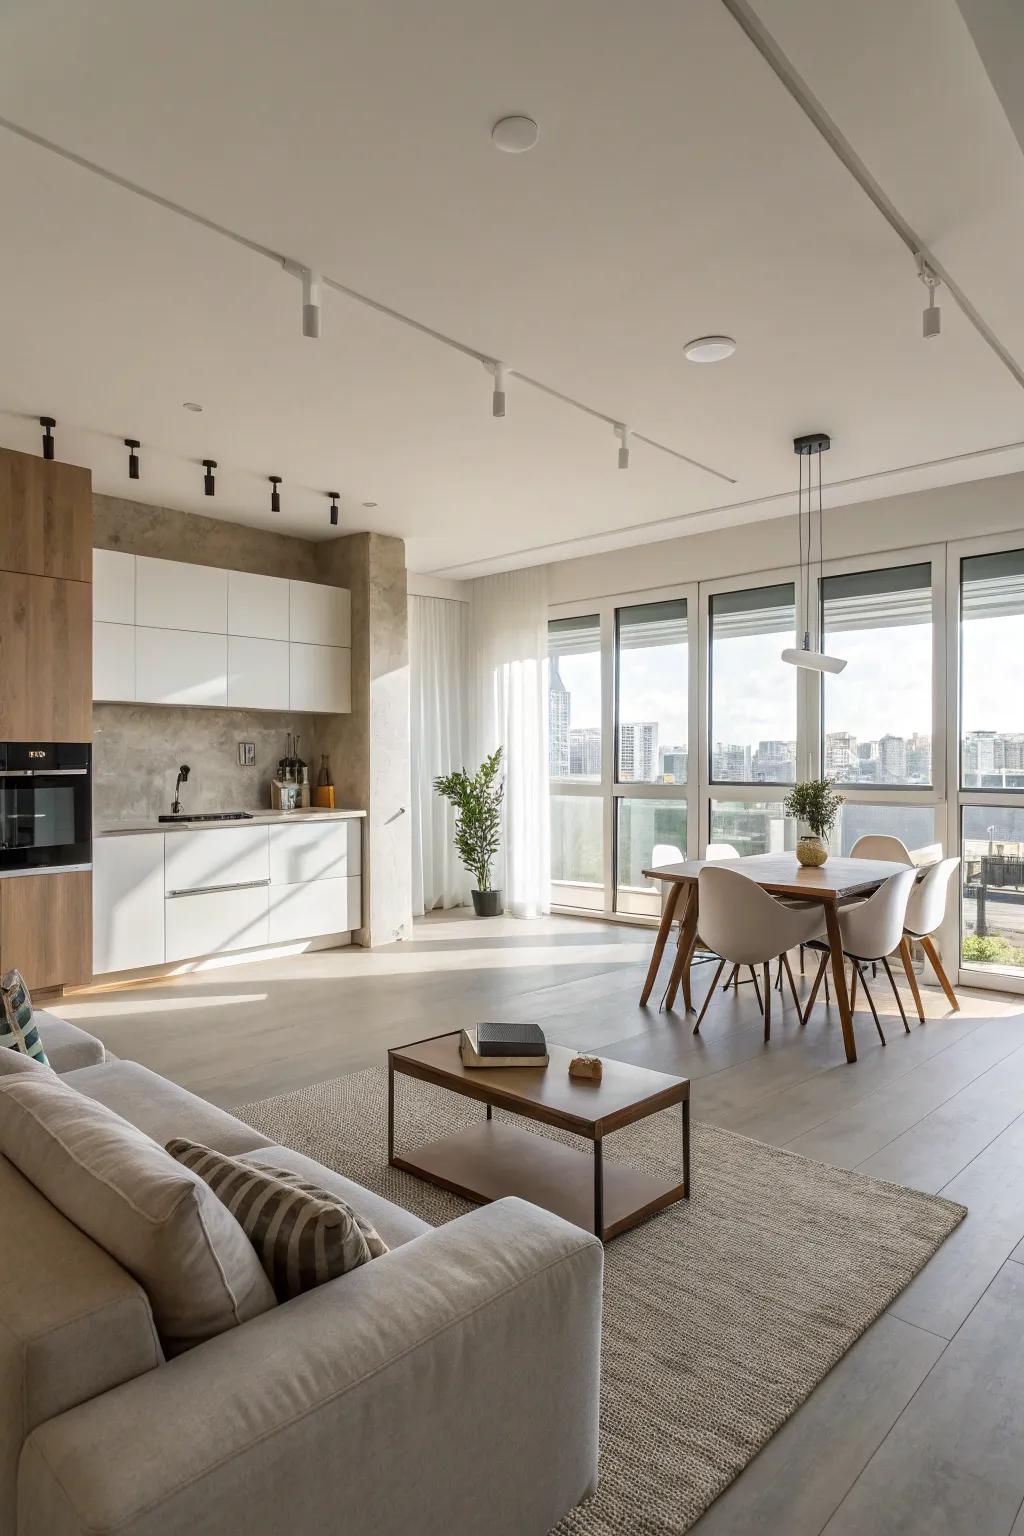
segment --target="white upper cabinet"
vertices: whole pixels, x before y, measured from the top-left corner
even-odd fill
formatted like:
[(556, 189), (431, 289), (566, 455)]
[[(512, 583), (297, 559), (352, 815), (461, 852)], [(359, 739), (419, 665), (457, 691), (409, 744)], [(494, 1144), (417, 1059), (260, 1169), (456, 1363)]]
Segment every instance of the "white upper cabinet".
[(290, 585), (290, 641), (323, 646), (350, 647), (351, 641), (350, 593), (342, 588), (292, 580)]
[(136, 699), (141, 702), (180, 705), (227, 706), (227, 636), (189, 631), (138, 627), (135, 631), (136, 653)]
[(104, 701), (133, 701), (136, 697), (135, 661), (135, 626), (117, 623), (93, 622), (93, 699)]
[(139, 556), (136, 560), (135, 622), (140, 626), (221, 634), (227, 633), (228, 589), (228, 572), (222, 569)]
[(348, 648), (294, 643), (290, 644), (290, 709), (307, 712), (346, 713), (351, 711), (351, 652)]
[(284, 641), (289, 640), (289, 581), (284, 578), (230, 571), (228, 575), (228, 632), (232, 635)]
[(283, 641), (228, 635), (228, 667), (227, 700), (229, 707), (283, 710), (289, 709), (290, 688), (289, 681), (289, 645)]
[(95, 549), (93, 553), (93, 621), (131, 625), (135, 623), (135, 559), (133, 555), (112, 551)]

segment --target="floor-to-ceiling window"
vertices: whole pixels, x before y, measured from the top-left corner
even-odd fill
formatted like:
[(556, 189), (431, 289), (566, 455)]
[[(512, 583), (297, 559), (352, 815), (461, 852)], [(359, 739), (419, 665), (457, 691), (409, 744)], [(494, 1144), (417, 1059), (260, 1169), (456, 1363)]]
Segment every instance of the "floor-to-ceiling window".
[(557, 904), (596, 910), (604, 909), (604, 821), (602, 801), (602, 664), (600, 616), (593, 613), (549, 622), (549, 772), (551, 801), (552, 899)]
[(965, 968), (1024, 977), (1024, 548), (986, 551), (963, 557), (960, 562), (960, 655), (959, 808), (962, 860), (962, 962)]

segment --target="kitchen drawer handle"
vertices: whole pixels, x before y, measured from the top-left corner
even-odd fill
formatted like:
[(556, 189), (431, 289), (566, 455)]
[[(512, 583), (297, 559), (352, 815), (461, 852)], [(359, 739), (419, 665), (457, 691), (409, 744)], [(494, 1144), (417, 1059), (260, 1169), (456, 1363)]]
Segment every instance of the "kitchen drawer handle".
[(203, 894), (219, 893), (268, 887), (271, 883), (269, 879), (238, 883), (214, 885), (206, 887), (175, 889), (166, 893), (168, 899)]

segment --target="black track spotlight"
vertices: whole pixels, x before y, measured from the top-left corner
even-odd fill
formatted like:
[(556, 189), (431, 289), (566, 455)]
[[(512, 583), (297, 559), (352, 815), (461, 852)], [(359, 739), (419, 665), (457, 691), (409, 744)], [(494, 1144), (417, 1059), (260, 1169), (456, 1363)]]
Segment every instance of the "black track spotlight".
[(269, 475), (268, 479), (272, 486), (271, 503), (271, 511), (278, 514), (281, 510), (281, 499), (278, 487), (282, 482), (282, 477), (277, 475)]
[(42, 445), (43, 458), (50, 461), (54, 459), (55, 446), (52, 432), (56, 425), (56, 419), (46, 416), (41, 416), (38, 421), (44, 430)]
[(217, 462), (211, 459), (207, 459), (202, 461), (205, 470), (204, 479), (204, 495), (211, 497), (215, 495), (215, 481), (214, 472), (217, 467)]
[(337, 527), (339, 522), (339, 511), (338, 502), (340, 493), (331, 491), (327, 493), (331, 501), (330, 514), (330, 523), (332, 527)]
[(128, 472), (129, 479), (137, 481), (140, 477), (140, 463), (137, 450), (140, 446), (140, 441), (133, 439), (125, 439), (124, 444), (129, 449)]

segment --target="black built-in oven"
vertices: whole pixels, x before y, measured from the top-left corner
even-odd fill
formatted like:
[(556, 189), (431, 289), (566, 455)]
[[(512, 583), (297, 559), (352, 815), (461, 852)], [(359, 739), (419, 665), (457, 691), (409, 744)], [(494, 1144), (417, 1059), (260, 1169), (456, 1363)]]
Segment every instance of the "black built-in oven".
[(0, 743), (0, 874), (63, 868), (87, 868), (91, 862), (91, 750), (88, 743)]

